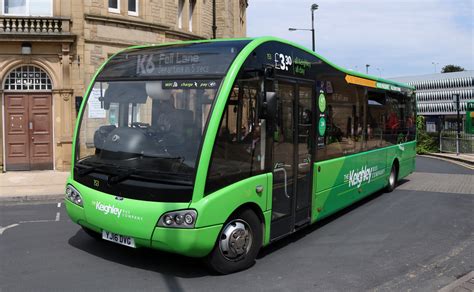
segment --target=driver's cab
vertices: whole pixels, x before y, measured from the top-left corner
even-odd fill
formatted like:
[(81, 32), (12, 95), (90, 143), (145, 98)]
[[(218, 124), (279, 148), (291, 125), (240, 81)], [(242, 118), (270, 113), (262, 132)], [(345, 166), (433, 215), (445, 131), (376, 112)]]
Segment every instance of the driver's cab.
[(188, 106), (181, 103), (178, 105), (175, 98), (181, 99), (179, 91), (163, 90), (161, 81), (146, 82), (146, 93), (152, 101), (152, 106), (151, 127), (156, 129), (158, 133), (167, 134), (174, 134), (174, 137), (178, 139), (177, 144), (183, 144), (188, 139), (192, 137), (193, 133), (196, 129), (193, 128), (194, 113)]
[[(141, 155), (170, 155), (174, 152), (194, 158), (196, 154), (188, 147), (189, 151), (185, 151), (187, 141), (199, 134), (199, 130), (194, 123), (194, 111), (189, 108), (193, 108), (189, 102), (191, 93), (186, 94), (181, 90), (169, 90), (163, 89), (162, 81), (149, 81), (134, 84), (130, 82), (109, 83), (102, 96), (98, 100), (104, 103), (104, 108), (109, 110), (108, 124), (99, 127), (94, 134), (94, 144), (96, 148), (96, 152), (106, 156), (112, 153), (128, 156)], [(177, 148), (182, 148), (180, 152)]]
[[(169, 81), (157, 80), (148, 81), (112, 81), (96, 82), (89, 99), (86, 118), (83, 119), (81, 127), (83, 130), (81, 139), (86, 142), (81, 144), (80, 154), (91, 162), (106, 163), (113, 163), (116, 167), (159, 169), (164, 172), (193, 174), (198, 151), (211, 105), (216, 93), (218, 83), (213, 81), (206, 81), (180, 80)], [(212, 84), (214, 88), (199, 89), (203, 83), (207, 85)]]

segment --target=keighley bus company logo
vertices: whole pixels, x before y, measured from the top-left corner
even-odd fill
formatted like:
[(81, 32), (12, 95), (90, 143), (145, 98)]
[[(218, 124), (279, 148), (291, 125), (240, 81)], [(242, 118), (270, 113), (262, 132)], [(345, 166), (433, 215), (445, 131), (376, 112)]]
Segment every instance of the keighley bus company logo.
[(344, 175), (344, 182), (347, 182), (349, 187), (354, 187), (355, 185), (358, 189), (362, 184), (364, 182), (370, 183), (372, 179), (384, 174), (385, 173), (385, 169), (383, 169), (379, 170), (377, 166), (370, 167), (364, 166), (359, 170), (351, 170), (349, 173)]
[(92, 201), (92, 205), (96, 208), (95, 209), (101, 212), (105, 215), (113, 215), (117, 217), (118, 218), (126, 218), (134, 220), (143, 221), (143, 217), (134, 215), (128, 210), (123, 209), (118, 207), (115, 207), (115, 205), (105, 204), (102, 203), (97, 201)]

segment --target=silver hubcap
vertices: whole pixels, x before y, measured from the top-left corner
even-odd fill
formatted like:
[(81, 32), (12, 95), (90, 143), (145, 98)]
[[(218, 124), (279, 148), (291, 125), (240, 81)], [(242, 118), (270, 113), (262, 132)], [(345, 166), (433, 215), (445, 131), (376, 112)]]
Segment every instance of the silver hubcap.
[(231, 259), (235, 259), (241, 256), (246, 254), (250, 249), (252, 242), (252, 235), (250, 229), (248, 225), (245, 221), (241, 220), (233, 220), (227, 224), (221, 234), (219, 243), (220, 249), (222, 253), (226, 258)]
[(395, 171), (396, 170), (392, 169), (389, 179), (389, 182), (392, 187), (395, 183)]

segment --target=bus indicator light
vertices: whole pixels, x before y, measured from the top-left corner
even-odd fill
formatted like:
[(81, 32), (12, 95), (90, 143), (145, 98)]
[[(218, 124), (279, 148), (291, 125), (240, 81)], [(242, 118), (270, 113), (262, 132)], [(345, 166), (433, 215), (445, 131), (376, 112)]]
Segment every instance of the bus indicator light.
[(75, 188), (70, 185), (69, 184), (66, 188), (65, 195), (66, 193), (66, 198), (73, 203), (81, 207), (83, 207), (83, 202), (82, 198), (80, 194)]
[(187, 213), (186, 215), (185, 213), (184, 219), (185, 223), (189, 225), (191, 225), (192, 224), (194, 220), (193, 216), (189, 213)]
[(186, 210), (172, 211), (165, 214), (158, 220), (157, 226), (163, 227), (184, 228), (194, 228), (197, 216), (197, 212), (195, 210), (187, 209)]

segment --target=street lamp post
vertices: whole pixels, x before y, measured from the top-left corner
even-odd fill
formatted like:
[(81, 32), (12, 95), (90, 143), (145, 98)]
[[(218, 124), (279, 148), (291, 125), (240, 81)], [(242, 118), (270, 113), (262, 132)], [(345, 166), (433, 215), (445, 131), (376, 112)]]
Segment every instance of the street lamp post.
[(368, 74), (368, 70), (370, 66), (370, 64), (366, 64), (365, 67), (366, 65), (366, 74)]
[(315, 51), (315, 36), (314, 19), (314, 11), (318, 9), (319, 8), (318, 4), (313, 4), (311, 5), (312, 19), (312, 28), (310, 29), (293, 28), (289, 28), (289, 31), (299, 31), (297, 30), (306, 31), (311, 31), (312, 33), (312, 50)]
[(437, 65), (440, 63), (436, 62), (432, 62), (432, 63), (434, 66), (434, 73), (437, 73)]
[(315, 51), (315, 36), (314, 19), (314, 11), (318, 9), (318, 4), (312, 4), (311, 8), (312, 16), (312, 50)]
[(458, 94), (453, 94), (453, 99), (455, 100), (457, 116), (456, 122), (457, 124), (456, 145), (456, 155), (459, 156), (460, 150), (460, 135), (461, 129), (460, 110), (460, 95)]

